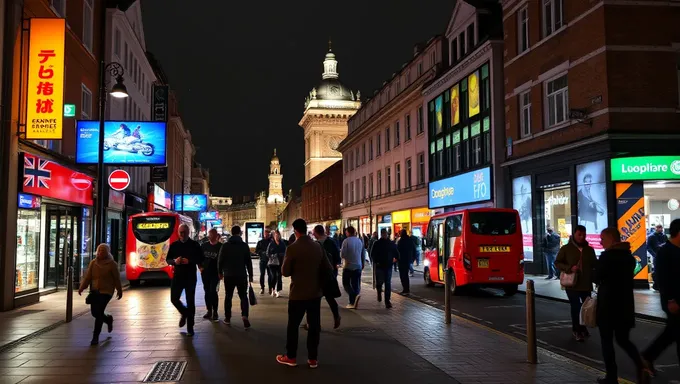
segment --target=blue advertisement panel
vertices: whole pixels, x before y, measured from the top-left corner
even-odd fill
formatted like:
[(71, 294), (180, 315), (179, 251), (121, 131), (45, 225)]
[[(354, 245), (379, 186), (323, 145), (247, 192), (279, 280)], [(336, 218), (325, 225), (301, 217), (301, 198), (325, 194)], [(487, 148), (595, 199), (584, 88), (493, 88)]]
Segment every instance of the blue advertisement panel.
[[(105, 139), (103, 145), (104, 163), (108, 165), (166, 165), (166, 122), (118, 121), (106, 121), (104, 128)], [(76, 128), (76, 163), (81, 164), (96, 164), (98, 160), (99, 134), (99, 121), (77, 121)]]
[(218, 212), (216, 211), (211, 211), (207, 212), (200, 212), (199, 217), (199, 221), (217, 220), (218, 218)]
[(491, 169), (489, 167), (469, 172), (442, 180), (429, 183), (429, 208), (432, 209), (450, 206), (487, 201), (491, 199)]
[[(201, 194), (176, 194), (174, 197), (174, 211), (190, 211), (201, 212), (206, 211), (208, 206), (207, 200), (207, 195)], [(182, 204), (182, 197), (184, 197), (184, 204)]]

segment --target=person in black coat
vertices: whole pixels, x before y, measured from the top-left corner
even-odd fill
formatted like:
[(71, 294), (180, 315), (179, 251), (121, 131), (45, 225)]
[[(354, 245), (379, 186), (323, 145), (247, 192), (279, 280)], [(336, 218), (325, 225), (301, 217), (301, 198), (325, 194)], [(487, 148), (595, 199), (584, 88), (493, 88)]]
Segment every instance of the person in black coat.
[(620, 234), (617, 228), (607, 228), (601, 232), (601, 243), (604, 249), (596, 265), (594, 280), (598, 287), (596, 319), (600, 332), (603, 358), (606, 370), (606, 376), (597, 380), (600, 384), (618, 383), (618, 375), (614, 347), (614, 338), (617, 343), (635, 363), (638, 371), (638, 382), (642, 382), (644, 374), (642, 361), (638, 348), (630, 341), (630, 331), (635, 325), (634, 291), (634, 270), (636, 262), (631, 253), (629, 242), (621, 242)]
[[(197, 269), (204, 261), (204, 255), (200, 245), (189, 237), (190, 233), (190, 229), (187, 224), (181, 224), (178, 229), (179, 240), (174, 242), (170, 245), (166, 259), (166, 264), (174, 266), (174, 273), (170, 288), (171, 297), (171, 301), (181, 315), (179, 326), (181, 328), (187, 325), (187, 335), (194, 336), (195, 295), (197, 280)], [(180, 300), (183, 290), (186, 298), (186, 307)]]
[(400, 232), (400, 239), (397, 244), (397, 248), (399, 255), (398, 260), (400, 280), (402, 284), (403, 290), (401, 294), (410, 294), (410, 287), (409, 274), (411, 266), (416, 257), (416, 249), (415, 244), (404, 228)]
[(392, 269), (393, 265), (399, 258), (399, 253), (395, 244), (389, 240), (387, 229), (381, 228), (381, 238), (375, 242), (372, 247), (370, 255), (375, 273), (377, 296), (378, 302), (382, 301), (383, 284), (385, 288), (385, 305), (387, 309), (392, 308), (391, 299), (391, 287)]

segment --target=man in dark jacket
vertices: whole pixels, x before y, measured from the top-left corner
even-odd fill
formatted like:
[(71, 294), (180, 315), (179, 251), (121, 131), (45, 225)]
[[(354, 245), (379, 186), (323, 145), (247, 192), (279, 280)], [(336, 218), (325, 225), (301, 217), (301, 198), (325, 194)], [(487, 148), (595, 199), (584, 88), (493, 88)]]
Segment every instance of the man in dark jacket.
[(656, 225), (655, 230), (647, 239), (647, 250), (652, 256), (653, 265), (652, 276), (654, 283), (654, 289), (658, 288), (656, 281), (656, 270), (657, 262), (656, 258), (657, 254), (661, 248), (668, 240), (667, 236), (664, 233), (664, 229), (663, 225), (658, 224), (660, 225)]
[(661, 301), (661, 307), (667, 316), (665, 329), (647, 349), (642, 355), (648, 367), (653, 371), (653, 363), (661, 354), (666, 349), (674, 343), (676, 343), (677, 353), (680, 358), (680, 279), (677, 277), (680, 276), (680, 219), (674, 219), (670, 225), (670, 238), (660, 250), (657, 254), (657, 265), (659, 269), (657, 271), (657, 283)]
[(616, 227), (604, 229), (600, 234), (601, 244), (605, 250), (601, 254), (596, 266), (594, 281), (598, 286), (596, 318), (600, 332), (603, 358), (606, 370), (606, 377), (597, 380), (600, 384), (618, 383), (618, 374), (614, 346), (614, 338), (618, 344), (634, 362), (638, 370), (638, 382), (642, 382), (643, 371), (641, 358), (638, 349), (630, 340), (630, 331), (635, 325), (634, 292), (634, 270), (636, 262), (631, 253), (629, 242), (621, 242), (620, 233)]
[[(267, 250), (271, 241), (270, 236), (270, 230), (265, 230), (263, 237), (263, 239), (259, 240), (256, 246), (256, 250), (255, 251), (259, 258), (260, 282), (261, 289), (260, 294), (264, 294), (265, 290), (265, 281), (266, 283), (265, 275), (270, 273), (268, 270), (268, 264), (269, 258), (267, 252)], [(272, 295), (272, 291), (270, 288), (269, 294)]]
[(249, 305), (248, 298), (248, 282), (253, 283), (253, 273), (252, 260), (250, 256), (250, 249), (246, 243), (242, 240), (242, 234), (240, 226), (234, 226), (231, 231), (232, 235), (227, 243), (223, 244), (219, 255), (218, 266), (224, 280), (225, 292), (225, 317), (223, 321), (226, 325), (230, 325), (232, 301), (234, 290), (236, 287), (241, 303), (241, 313), (244, 326), (247, 329), (251, 327), (248, 318)]
[(545, 280), (550, 280), (555, 278), (559, 278), (559, 273), (556, 268), (554, 264), (556, 259), (556, 256), (559, 251), (560, 247), (560, 236), (556, 234), (552, 228), (548, 226), (547, 232), (543, 240), (542, 248), (545, 256), (546, 264), (548, 268), (548, 276)]
[[(178, 229), (179, 239), (170, 245), (166, 259), (167, 264), (174, 266), (174, 274), (171, 285), (171, 302), (177, 309), (181, 315), (179, 327), (187, 326), (187, 334), (192, 337), (194, 333), (195, 299), (195, 293), (197, 281), (197, 266), (203, 263), (204, 256), (200, 246), (197, 242), (189, 238), (190, 230), (187, 224), (181, 224)], [(183, 290), (185, 293), (187, 305), (185, 306), (180, 300)]]
[(400, 239), (397, 245), (398, 254), (399, 274), (403, 289), (401, 294), (410, 294), (410, 289), (409, 272), (416, 255), (416, 249), (413, 241), (404, 228), (400, 232)]
[(204, 255), (204, 262), (200, 267), (205, 295), (205, 300), (207, 312), (203, 317), (205, 319), (218, 321), (218, 286), (219, 282), (218, 259), (219, 253), (222, 245), (219, 241), (219, 235), (214, 227), (208, 233), (208, 241), (200, 245)]
[(373, 261), (373, 267), (375, 271), (377, 296), (378, 302), (382, 301), (382, 288), (384, 283), (385, 289), (385, 304), (386, 308), (392, 308), (390, 299), (391, 295), (391, 289), (392, 267), (395, 262), (399, 259), (399, 253), (395, 244), (389, 240), (387, 229), (383, 228), (381, 231), (381, 238), (374, 243), (371, 252), (371, 258)]
[[(318, 243), (322, 246), (329, 261), (333, 269), (333, 275), (337, 280), (338, 272), (338, 267), (342, 262), (340, 255), (340, 251), (334, 241), (326, 236), (324, 227), (321, 225), (317, 225), (314, 229), (313, 233)], [(338, 328), (340, 325), (341, 317), (339, 313), (339, 307), (335, 298), (332, 295), (324, 293), (325, 298), (333, 314), (334, 320), (334, 328)]]

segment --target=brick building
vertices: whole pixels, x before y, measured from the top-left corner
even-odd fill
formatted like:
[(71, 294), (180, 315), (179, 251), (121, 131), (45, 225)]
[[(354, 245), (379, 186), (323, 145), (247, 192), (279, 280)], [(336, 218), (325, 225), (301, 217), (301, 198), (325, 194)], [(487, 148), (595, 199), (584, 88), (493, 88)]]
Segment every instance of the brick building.
[(680, 49), (680, 29), (674, 27), (680, 22), (680, 4), (672, 2), (565, 0), (503, 0), (507, 159), (504, 165), (512, 180), (513, 188), (507, 190), (522, 218), (525, 254), (536, 254), (533, 265), (527, 265), (527, 272), (547, 271), (541, 248), (541, 242), (547, 227), (553, 227), (566, 244), (576, 224), (586, 225), (589, 241), (599, 252), (599, 231), (610, 225), (618, 225), (626, 241), (630, 241), (638, 261), (636, 279), (645, 284), (649, 271), (645, 240), (649, 226), (660, 224), (667, 228), (671, 219), (679, 217), (677, 199), (680, 188), (669, 181), (680, 178), (680, 155), (668, 140), (678, 139), (677, 127), (680, 122), (678, 88), (678, 69)]
[(301, 217), (306, 220), (310, 229), (319, 224), (323, 225), (327, 231), (334, 233), (342, 228), (341, 223), (342, 187), (343, 168), (342, 161), (338, 161), (306, 182), (302, 187), (301, 196)]

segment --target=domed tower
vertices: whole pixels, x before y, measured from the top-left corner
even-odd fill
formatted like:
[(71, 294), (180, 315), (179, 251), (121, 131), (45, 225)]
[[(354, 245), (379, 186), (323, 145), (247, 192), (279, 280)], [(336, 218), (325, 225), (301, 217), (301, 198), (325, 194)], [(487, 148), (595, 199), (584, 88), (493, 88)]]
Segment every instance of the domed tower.
[(282, 186), (282, 179), (281, 168), (279, 160), (276, 153), (276, 149), (274, 149), (274, 153), (270, 163), (269, 186), (269, 191), (267, 201), (268, 204), (272, 204), (283, 203), (284, 201)]
[(305, 151), (305, 182), (314, 177), (342, 158), (342, 154), (337, 151), (338, 144), (348, 135), (348, 119), (359, 109), (361, 105), (359, 92), (355, 93), (339, 80), (338, 67), (338, 62), (329, 42), (329, 49), (323, 62), (323, 70), (321, 82), (311, 90), (305, 101), (305, 108), (303, 116), (299, 124), (304, 129)]

